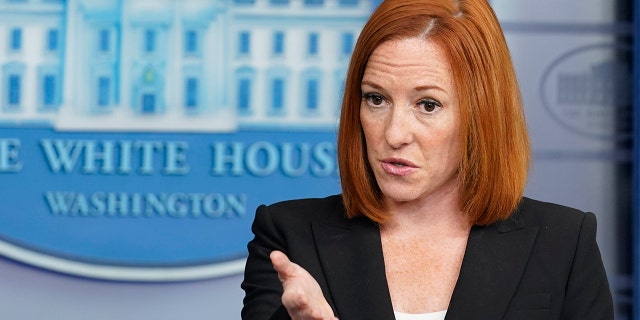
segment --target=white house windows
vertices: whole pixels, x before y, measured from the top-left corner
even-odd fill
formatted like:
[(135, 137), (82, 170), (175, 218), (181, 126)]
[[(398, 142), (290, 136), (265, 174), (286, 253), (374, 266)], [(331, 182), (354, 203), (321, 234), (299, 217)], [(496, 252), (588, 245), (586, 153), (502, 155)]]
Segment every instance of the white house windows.
[(8, 82), (7, 80), (8, 85), (7, 92), (8, 92), (7, 107), (12, 108), (19, 108), (21, 101), (22, 79), (21, 75), (16, 74), (12, 74), (8, 76)]
[(185, 80), (185, 104), (186, 108), (192, 110), (198, 107), (199, 102), (198, 95), (199, 88), (198, 79), (194, 77), (187, 77)]
[(95, 40), (97, 54), (100, 59), (107, 58), (115, 58), (114, 55), (117, 49), (116, 46), (116, 41), (118, 36), (116, 33), (117, 28), (114, 24), (113, 26), (100, 25), (96, 27), (95, 32)]
[(111, 49), (111, 33), (109, 29), (103, 28), (98, 30), (98, 52), (103, 53), (109, 53)]
[(269, 0), (270, 4), (276, 6), (284, 6), (289, 5), (290, 1), (291, 0)]
[(61, 84), (59, 68), (53, 64), (52, 66), (43, 66), (39, 68), (39, 106), (41, 110), (56, 110), (60, 103)]
[(287, 85), (289, 76), (289, 72), (283, 68), (275, 68), (267, 71), (267, 92), (269, 111), (269, 115), (280, 116), (286, 114), (287, 104)]
[(187, 29), (184, 33), (183, 41), (184, 45), (184, 50), (185, 56), (200, 56), (201, 52), (201, 45), (200, 32), (196, 29)]
[(197, 38), (197, 34), (195, 30), (188, 30), (185, 32), (184, 43), (185, 53), (192, 53), (197, 52), (198, 46)]
[(349, 7), (354, 7), (358, 6), (359, 2), (359, 0), (339, 0), (338, 3), (340, 6)]
[(271, 91), (272, 95), (271, 102), (271, 109), (276, 113), (282, 112), (284, 108), (285, 96), (285, 79), (281, 77), (276, 77), (271, 79)]
[(304, 5), (306, 6), (310, 6), (315, 7), (322, 6), (324, 4), (324, 0), (304, 0)]
[(154, 24), (144, 24), (137, 27), (134, 39), (136, 39), (136, 50), (139, 54), (138, 57), (146, 60), (150, 58), (157, 59), (164, 59), (166, 55), (167, 33), (165, 28), (160, 25)]
[(354, 44), (354, 39), (355, 41), (354, 34), (351, 32), (343, 32), (341, 36), (341, 52), (340, 52), (343, 57), (346, 56), (350, 56), (352, 52)]
[(24, 87), (23, 82), (25, 67), (22, 63), (10, 63), (3, 66), (3, 80), (2, 78), (3, 87), (0, 91), (2, 95), (2, 106), (3, 110), (8, 111), (20, 110), (22, 106), (23, 102), (22, 100)]
[[(132, 65), (133, 78), (133, 83), (131, 92), (133, 99), (132, 106), (134, 111), (139, 114), (147, 115), (160, 114), (165, 112), (165, 96), (163, 92), (165, 83), (167, 67), (167, 30), (160, 24), (146, 24), (140, 24), (135, 37), (138, 42), (138, 54)], [(176, 78), (175, 84), (176, 90), (184, 95), (185, 83), (185, 78)], [(185, 100), (176, 100), (176, 104), (184, 106)], [(195, 95), (194, 98), (190, 103), (197, 104), (199, 101)]]
[(272, 54), (275, 56), (280, 56), (284, 55), (285, 47), (285, 33), (281, 31), (277, 31), (273, 33), (273, 35)]
[(47, 52), (57, 52), (59, 49), (60, 44), (59, 41), (60, 41), (59, 32), (57, 29), (49, 29), (46, 34), (45, 47)]
[(256, 74), (255, 70), (249, 67), (242, 67), (235, 71), (235, 87), (236, 85), (235, 93), (235, 97), (237, 109), (240, 115), (250, 115), (252, 112), (253, 106), (252, 102), (254, 90), (254, 86)]
[(94, 66), (94, 68), (91, 83), (91, 110), (96, 113), (108, 113), (115, 104), (116, 83), (113, 71), (109, 64), (98, 64)]
[(190, 66), (185, 68), (183, 72), (184, 76), (183, 87), (183, 104), (186, 112), (190, 113), (199, 111), (203, 106), (202, 96), (203, 94), (201, 76), (201, 66)]
[(143, 52), (147, 54), (151, 54), (155, 52), (157, 44), (156, 45), (157, 38), (156, 30), (148, 29), (144, 31), (143, 42), (144, 46), (143, 48)]
[(303, 110), (302, 110), (304, 114), (313, 114), (319, 111), (321, 101), (320, 100), (321, 78), (321, 70), (314, 68), (304, 71), (302, 74), (302, 78), (300, 91), (302, 92), (302, 102)]
[(193, 25), (189, 25), (184, 27), (182, 36), (183, 52), (186, 59), (183, 69), (182, 99), (182, 103), (185, 112), (190, 114), (197, 113), (207, 106), (204, 105), (204, 96), (205, 92), (202, 77), (202, 63), (198, 60), (193, 60), (189, 61), (190, 58), (199, 58), (201, 55), (201, 30)]
[[(120, 119), (142, 115), (141, 127), (165, 117), (190, 116), (194, 119), (213, 117), (225, 128), (268, 125), (333, 125), (333, 109), (336, 104), (336, 69), (342, 68), (352, 52), (359, 28), (371, 9), (368, 2), (357, 0), (245, 0), (211, 1), (189, 0), (175, 3), (163, 1), (119, 5), (100, 1), (82, 1), (82, 7), (72, 6), (59, 12), (61, 17), (38, 21), (11, 19), (0, 32), (0, 88), (0, 114), (10, 109), (17, 116), (38, 119), (58, 119), (50, 116), (59, 109), (79, 119)], [(7, 62), (20, 65), (24, 61), (24, 72), (6, 69)], [(24, 0), (25, 2), (52, 1), (67, 2), (60, 0)], [(61, 122), (61, 129), (70, 122)], [(73, 71), (69, 78), (63, 73)]]
[(248, 56), (250, 55), (251, 43), (251, 35), (249, 31), (240, 31), (238, 34), (238, 40), (237, 38), (238, 44), (238, 55), (241, 56)]
[[(134, 65), (134, 79), (135, 79), (132, 92), (133, 98), (133, 109), (140, 114), (159, 114), (164, 112), (165, 104), (163, 96), (164, 84), (165, 74), (164, 76), (162, 63), (155, 64), (143, 63)], [(197, 99), (196, 103), (200, 101)]]
[(151, 114), (156, 113), (156, 103), (157, 105), (156, 98), (156, 94), (152, 92), (146, 92), (142, 94), (141, 99), (142, 97), (141, 106), (141, 113), (146, 114)]
[(238, 107), (239, 111), (243, 113), (247, 113), (251, 108), (251, 103), (252, 81), (250, 78), (239, 78), (238, 81), (238, 95), (237, 93)]
[(100, 108), (106, 107), (110, 105), (110, 99), (112, 87), (111, 80), (108, 76), (99, 76), (97, 79), (97, 98), (96, 105)]
[(23, 34), (23, 32), (21, 28), (14, 28), (10, 29), (9, 34), (9, 41), (8, 46), (10, 51), (14, 52), (18, 52), (22, 50)]
[(42, 81), (42, 105), (46, 108), (54, 106), (56, 103), (56, 86), (57, 88), (55, 76), (50, 74), (48, 74), (43, 76)]
[(307, 97), (306, 106), (308, 110), (313, 111), (318, 110), (319, 92), (319, 79), (315, 78), (311, 78), (306, 80), (307, 87), (306, 90)]
[(316, 32), (312, 32), (308, 34), (307, 41), (307, 55), (311, 57), (313, 57), (318, 56), (319, 52), (319, 34)]

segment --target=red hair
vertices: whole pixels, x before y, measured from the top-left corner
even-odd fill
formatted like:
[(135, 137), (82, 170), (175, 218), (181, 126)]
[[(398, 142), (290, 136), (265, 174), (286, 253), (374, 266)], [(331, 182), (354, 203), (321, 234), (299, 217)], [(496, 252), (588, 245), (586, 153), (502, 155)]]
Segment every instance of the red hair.
[(530, 157), (529, 143), (518, 83), (504, 35), (495, 14), (486, 0), (386, 0), (376, 9), (364, 27), (356, 43), (347, 75), (338, 134), (338, 158), (344, 203), (348, 217), (366, 216), (377, 223), (384, 223), (388, 218), (383, 201), (383, 197), (367, 160), (366, 145), (359, 117), (361, 97), (360, 87), (367, 61), (374, 50), (385, 41), (418, 37), (436, 42), (448, 56), (460, 105), (462, 153), (462, 159), (459, 165), (460, 195), (460, 208), (468, 215), (471, 222), (478, 225), (486, 225), (509, 217), (519, 202), (524, 192)]

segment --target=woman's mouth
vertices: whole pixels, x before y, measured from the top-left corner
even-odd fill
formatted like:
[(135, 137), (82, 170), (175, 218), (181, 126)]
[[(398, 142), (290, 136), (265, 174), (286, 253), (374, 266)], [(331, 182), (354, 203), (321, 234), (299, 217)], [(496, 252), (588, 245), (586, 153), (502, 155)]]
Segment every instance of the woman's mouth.
[(387, 173), (398, 176), (404, 176), (410, 174), (416, 170), (417, 166), (408, 160), (395, 158), (383, 159), (381, 163), (383, 170)]

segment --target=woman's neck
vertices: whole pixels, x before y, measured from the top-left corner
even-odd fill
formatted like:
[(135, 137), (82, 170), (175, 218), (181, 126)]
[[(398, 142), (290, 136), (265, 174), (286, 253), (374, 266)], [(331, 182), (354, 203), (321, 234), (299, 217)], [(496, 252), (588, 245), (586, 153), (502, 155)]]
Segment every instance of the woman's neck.
[(408, 202), (398, 202), (386, 201), (386, 205), (390, 216), (389, 220), (382, 225), (382, 229), (386, 231), (397, 231), (408, 232), (412, 230), (423, 232), (431, 230), (435, 232), (439, 230), (449, 233), (459, 231), (467, 235), (471, 227), (468, 217), (460, 208), (459, 201), (456, 193), (451, 193), (446, 196), (433, 199)]

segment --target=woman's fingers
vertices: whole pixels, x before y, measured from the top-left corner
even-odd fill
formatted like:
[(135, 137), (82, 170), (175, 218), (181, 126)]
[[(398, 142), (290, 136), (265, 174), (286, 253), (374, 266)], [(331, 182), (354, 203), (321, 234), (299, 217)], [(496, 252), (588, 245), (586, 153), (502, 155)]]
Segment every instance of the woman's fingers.
[(285, 254), (279, 251), (274, 251), (270, 254), (270, 258), (274, 268), (278, 273), (280, 280), (284, 282), (285, 281), (296, 275), (296, 267), (298, 266), (291, 262)]
[(282, 297), (283, 304), (293, 319), (338, 319), (333, 316), (333, 312), (325, 298), (319, 285), (316, 281), (308, 272), (298, 265), (290, 261), (288, 257), (283, 253), (279, 251), (274, 251), (269, 255), (274, 268), (278, 273), (279, 278), (282, 283), (284, 291)]

